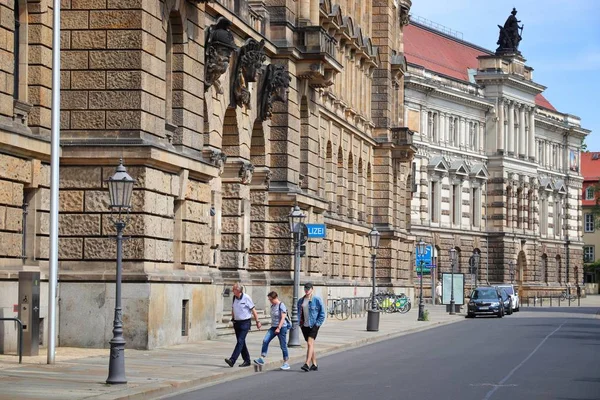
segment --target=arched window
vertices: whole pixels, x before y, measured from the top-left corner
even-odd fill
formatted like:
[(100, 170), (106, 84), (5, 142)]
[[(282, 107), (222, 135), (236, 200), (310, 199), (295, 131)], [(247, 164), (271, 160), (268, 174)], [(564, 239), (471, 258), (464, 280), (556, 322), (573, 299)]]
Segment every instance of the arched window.
[(540, 273), (542, 282), (547, 283), (548, 281), (548, 258), (546, 254), (543, 254), (541, 258), (541, 269)]
[(340, 146), (338, 150), (337, 169), (337, 189), (336, 187), (337, 195), (337, 211), (340, 216), (345, 216), (346, 212), (346, 208), (345, 208), (347, 196), (346, 186), (345, 179), (345, 168), (343, 155), (343, 151)]

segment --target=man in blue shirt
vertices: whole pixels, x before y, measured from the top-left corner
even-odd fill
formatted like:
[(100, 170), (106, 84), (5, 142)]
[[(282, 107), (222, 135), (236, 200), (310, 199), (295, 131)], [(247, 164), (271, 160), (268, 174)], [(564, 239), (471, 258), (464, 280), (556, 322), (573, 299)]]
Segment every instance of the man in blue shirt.
[(248, 333), (251, 327), (251, 316), (255, 319), (257, 328), (260, 330), (261, 324), (252, 299), (248, 295), (243, 293), (243, 288), (240, 283), (235, 283), (232, 288), (234, 296), (232, 308), (232, 319), (234, 326), (235, 333), (237, 341), (235, 348), (230, 358), (226, 358), (225, 362), (232, 368), (241, 353), (244, 362), (238, 366), (242, 367), (247, 367), (251, 365), (250, 357), (245, 340)]
[(305, 295), (299, 300), (297, 304), (299, 315), (299, 323), (304, 337), (307, 343), (307, 355), (305, 364), (301, 368), (304, 372), (313, 371), (317, 371), (318, 367), (314, 347), (314, 342), (317, 336), (319, 328), (324, 322), (326, 316), (323, 301), (319, 296), (313, 295), (313, 286), (311, 282), (304, 284), (304, 289)]

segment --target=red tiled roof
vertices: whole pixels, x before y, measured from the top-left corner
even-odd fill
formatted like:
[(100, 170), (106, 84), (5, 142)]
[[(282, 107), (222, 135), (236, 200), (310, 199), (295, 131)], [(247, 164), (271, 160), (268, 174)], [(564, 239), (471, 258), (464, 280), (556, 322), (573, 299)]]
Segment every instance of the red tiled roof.
[(581, 173), (585, 181), (591, 180), (596, 181), (600, 180), (600, 152), (581, 152)]
[[(468, 69), (478, 69), (477, 57), (483, 55), (489, 55), (494, 53), (446, 36), (440, 33), (412, 24), (410, 24), (404, 28), (404, 52), (408, 63), (416, 64), (426, 69), (446, 76), (469, 82)], [(536, 105), (555, 111), (554, 107), (539, 93), (535, 98)]]
[(557, 111), (554, 107), (542, 94), (537, 94), (535, 98), (535, 102), (537, 106), (543, 107), (549, 109), (553, 111)]
[[(586, 200), (586, 188), (594, 184), (597, 184), (600, 179), (600, 152), (588, 152), (584, 153), (581, 153), (581, 173), (584, 178), (584, 181), (582, 189), (582, 206), (596, 206), (596, 200)], [(596, 197), (600, 194), (596, 193)]]

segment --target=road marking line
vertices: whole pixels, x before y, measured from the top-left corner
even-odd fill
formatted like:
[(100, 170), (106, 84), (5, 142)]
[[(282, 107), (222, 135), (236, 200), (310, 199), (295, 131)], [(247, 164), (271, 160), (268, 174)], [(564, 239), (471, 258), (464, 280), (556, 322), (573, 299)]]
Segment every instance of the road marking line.
[(515, 387), (519, 385), (515, 384), (508, 384), (504, 385), (489, 383), (480, 383), (476, 384), (470, 384), (470, 386), (480, 387), (483, 386), (502, 387)]
[(505, 384), (511, 376), (531, 358), (541, 347), (545, 342), (548, 339), (565, 325), (567, 321), (564, 321), (560, 326), (546, 336), (530, 354), (520, 363), (514, 368), (500, 381), (498, 385), (497, 385), (487, 393), (483, 400), (489, 400), (498, 388)]

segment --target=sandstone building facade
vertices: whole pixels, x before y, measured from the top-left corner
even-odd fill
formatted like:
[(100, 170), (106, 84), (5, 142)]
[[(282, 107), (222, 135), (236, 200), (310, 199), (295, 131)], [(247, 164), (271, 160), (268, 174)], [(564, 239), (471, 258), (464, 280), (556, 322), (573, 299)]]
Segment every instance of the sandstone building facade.
[[(404, 119), (404, 81), (403, 30), (407, 23), (411, 0), (390, 0), (367, 2), (319, 0), (218, 0), (62, 0), (61, 21), (61, 148), (59, 242), (59, 346), (106, 347), (111, 336), (114, 301), (115, 231), (109, 217), (106, 181), (121, 158), (136, 182), (131, 218), (125, 231), (123, 305), (125, 332), (128, 348), (150, 348), (212, 337), (232, 303), (227, 289), (235, 280), (244, 283), (260, 309), (265, 307), (267, 291), (275, 289), (290, 301), (292, 278), (292, 248), (287, 216), (295, 203), (307, 213), (307, 222), (327, 224), (327, 238), (310, 240), (302, 266), (302, 280), (313, 280), (322, 296), (368, 295), (371, 276), (367, 235), (373, 225), (382, 233), (377, 275), (378, 283), (411, 294), (414, 237), (410, 234), (410, 204), (412, 193), (412, 161), (415, 149)], [(38, 270), (47, 281), (48, 247), (52, 9), (50, 0), (7, 0), (0, 5), (0, 311), (10, 316), (16, 299), (18, 270)], [(4, 349), (12, 347), (14, 331), (3, 334)], [(46, 317), (46, 286), (43, 282), (41, 319)]]
[(493, 52), (418, 23), (411, 23), (404, 31), (405, 50), (408, 66), (405, 82), (405, 117), (409, 128), (414, 131), (417, 150), (415, 161), (418, 190), (411, 203), (411, 232), (437, 248), (437, 273), (449, 272), (449, 248), (456, 248), (459, 258), (457, 271), (470, 274), (469, 261), (473, 253), (481, 254), (476, 282), (491, 283), (510, 282), (510, 262), (514, 263), (514, 280), (523, 296), (533, 292), (541, 295), (560, 290), (575, 283), (575, 267), (582, 268), (582, 227), (580, 155), (582, 139), (590, 132), (583, 128), (578, 117), (557, 111), (542, 95), (545, 87), (533, 81), (533, 70), (519, 52), (509, 53)]

